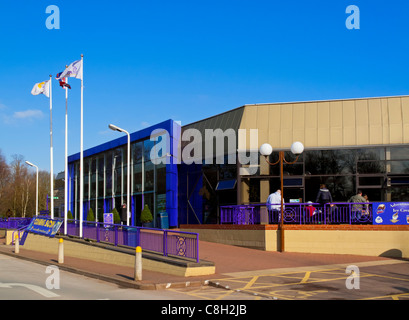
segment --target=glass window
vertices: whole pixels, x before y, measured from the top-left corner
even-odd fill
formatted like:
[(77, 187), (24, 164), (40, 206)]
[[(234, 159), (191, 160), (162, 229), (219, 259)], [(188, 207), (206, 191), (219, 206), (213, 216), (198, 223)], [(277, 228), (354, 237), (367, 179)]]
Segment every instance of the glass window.
[(106, 183), (105, 181), (106, 187), (106, 192), (105, 196), (108, 197), (112, 196), (112, 168), (113, 164), (112, 153), (111, 151), (107, 153), (106, 152), (105, 158), (106, 164), (105, 168), (106, 172)]
[(383, 161), (359, 161), (357, 165), (357, 167), (358, 173), (362, 174), (379, 173), (384, 173), (385, 171), (385, 162)]
[(381, 186), (384, 184), (385, 180), (385, 178), (383, 177), (359, 177), (359, 185), (362, 186)]
[(134, 164), (139, 163), (143, 161), (143, 144), (142, 142), (138, 142), (131, 145), (131, 151), (133, 162)]
[(156, 190), (157, 194), (162, 194), (166, 193), (166, 165), (160, 164), (161, 165), (156, 165)]
[(154, 145), (154, 141), (150, 141), (150, 139), (148, 139), (143, 142), (144, 144), (144, 161), (150, 161), (150, 154), (152, 149)]
[(354, 150), (347, 149), (343, 150), (311, 150), (305, 152), (305, 173), (314, 175), (327, 174), (342, 174), (355, 173), (356, 154)]
[(409, 174), (409, 161), (390, 161), (388, 162), (390, 165), (390, 172), (388, 173), (395, 174)]
[(142, 192), (142, 163), (138, 163), (133, 165), (133, 192), (135, 193)]
[(402, 160), (409, 159), (409, 147), (390, 147), (390, 159), (393, 160)]
[(150, 160), (149, 162), (145, 162), (144, 167), (144, 191), (153, 191), (154, 189), (154, 166), (152, 162)]
[(104, 195), (104, 156), (99, 156), (98, 159), (98, 166), (97, 164), (98, 170), (98, 197), (103, 197)]
[(115, 170), (114, 172), (113, 183), (115, 195), (121, 195), (122, 191), (122, 150), (123, 149), (119, 148), (114, 151), (114, 157), (113, 162)]
[(97, 197), (96, 196), (96, 158), (92, 158), (94, 159), (91, 159), (91, 193), (90, 197), (93, 198)]
[(365, 149), (359, 149), (357, 150), (358, 160), (385, 160), (385, 149), (383, 148), (367, 148)]
[(88, 199), (89, 195), (89, 159), (85, 159), (83, 160), (84, 168), (84, 198), (85, 200)]

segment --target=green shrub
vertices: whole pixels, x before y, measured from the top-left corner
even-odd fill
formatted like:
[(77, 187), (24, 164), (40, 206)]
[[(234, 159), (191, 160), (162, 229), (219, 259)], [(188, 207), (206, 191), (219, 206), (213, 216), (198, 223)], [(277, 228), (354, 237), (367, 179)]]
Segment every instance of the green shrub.
[(92, 208), (90, 208), (87, 214), (87, 221), (91, 222), (95, 222), (95, 216), (93, 212)]
[(112, 211), (113, 214), (114, 224), (120, 224), (121, 222), (121, 220), (118, 212), (116, 208), (115, 207)]
[(153, 221), (153, 217), (151, 212), (147, 204), (146, 206), (145, 204), (144, 208), (141, 213), (141, 222), (143, 223), (147, 223)]

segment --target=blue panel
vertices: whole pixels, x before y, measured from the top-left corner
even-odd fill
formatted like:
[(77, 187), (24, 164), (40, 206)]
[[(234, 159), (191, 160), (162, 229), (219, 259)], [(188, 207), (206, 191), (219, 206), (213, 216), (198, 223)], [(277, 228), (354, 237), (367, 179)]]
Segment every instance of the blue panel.
[(232, 179), (230, 180), (223, 180), (219, 181), (216, 187), (216, 190), (220, 191), (221, 190), (227, 190), (234, 189), (236, 184), (236, 179)]

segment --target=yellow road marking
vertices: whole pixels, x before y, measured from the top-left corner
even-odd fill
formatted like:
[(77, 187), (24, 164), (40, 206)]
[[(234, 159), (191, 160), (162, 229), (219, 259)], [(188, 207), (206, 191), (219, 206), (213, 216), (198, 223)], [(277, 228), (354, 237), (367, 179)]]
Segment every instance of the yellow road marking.
[(308, 280), (311, 274), (311, 271), (307, 271), (305, 274), (304, 278), (302, 279), (300, 283), (306, 283)]

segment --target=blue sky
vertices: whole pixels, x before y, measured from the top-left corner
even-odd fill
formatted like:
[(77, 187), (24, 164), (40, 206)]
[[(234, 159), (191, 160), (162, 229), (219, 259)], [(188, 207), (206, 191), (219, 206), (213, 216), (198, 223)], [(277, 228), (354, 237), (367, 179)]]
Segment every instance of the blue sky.
[[(21, 1), (0, 1), (0, 28), (1, 34), (0, 67), (0, 149), (9, 162), (13, 154), (20, 154), (44, 170), (49, 170), (49, 101), (44, 95), (32, 96), (30, 92), (34, 84), (48, 79), (84, 54), (84, 149), (89, 148), (121, 136), (108, 129), (109, 122), (132, 132), (171, 118), (186, 124), (247, 104), (260, 103), (402, 95), (409, 94), (409, 19), (409, 4), (405, 0), (375, 1), (344, 0), (324, 1), (225, 0), (123, 1)], [(64, 170), (64, 128), (65, 106), (64, 92), (53, 79), (53, 107), (54, 173)], [(70, 79), (72, 89), (69, 93), (69, 154), (78, 153), (80, 146), (80, 80)], [(347, 6), (353, 4), (360, 8), (360, 30), (348, 30), (344, 24), (348, 16), (345, 12)], [(60, 30), (48, 30), (45, 23), (48, 16), (46, 9), (51, 4), (60, 8)]]

